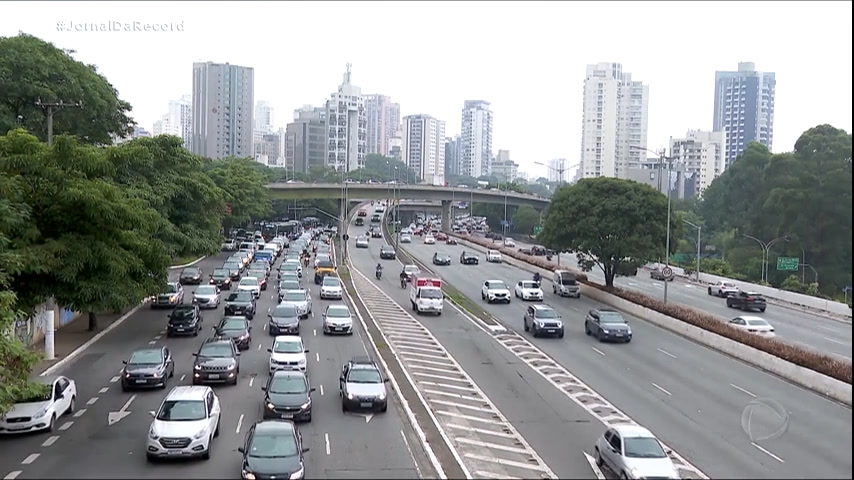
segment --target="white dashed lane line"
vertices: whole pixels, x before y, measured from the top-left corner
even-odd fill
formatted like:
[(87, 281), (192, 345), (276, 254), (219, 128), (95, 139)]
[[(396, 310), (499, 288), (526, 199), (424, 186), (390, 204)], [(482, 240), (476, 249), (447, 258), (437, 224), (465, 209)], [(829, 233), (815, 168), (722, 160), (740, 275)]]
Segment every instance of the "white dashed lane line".
[(58, 430), (63, 431), (67, 430), (72, 426), (74, 422), (72, 421), (68, 421), (61, 425)]
[(321, 396), (325, 395), (324, 394), (324, 388), (322, 384), (321, 384), (319, 389), (320, 391)]
[(672, 396), (672, 394), (668, 391), (655, 383), (651, 383), (653, 387), (654, 387), (660, 391), (668, 396)]
[(33, 453), (35, 454), (31, 454), (24, 459), (20, 464), (27, 465), (31, 464), (40, 457), (40, 453)]
[(606, 356), (606, 354), (602, 351), (598, 349), (595, 347), (591, 347), (593, 351), (594, 351), (598, 354), (602, 356)]
[(756, 398), (757, 396), (751, 392), (739, 386), (734, 384), (730, 384), (730, 386), (753, 398)]
[(244, 414), (241, 414), (239, 417), (237, 424), (236, 431), (235, 429), (236, 434), (239, 434), (243, 423), (244, 418)]
[(331, 455), (331, 447), (329, 435), (328, 433), (324, 433), (325, 443), (325, 447), (326, 453), (327, 455)]
[(316, 352), (316, 361), (319, 362), (320, 362), (319, 353), (320, 352)]
[(99, 390), (99, 394), (103, 394), (107, 392), (109, 389), (109, 387), (103, 387)]
[(678, 358), (674, 355), (660, 348), (657, 348), (657, 351), (665, 355), (674, 359)]
[(92, 397), (87, 401), (86, 405), (90, 405), (90, 406), (94, 404), (98, 401), (99, 398), (97, 397)]
[(116, 383), (120, 378), (120, 376), (115, 376), (110, 379), (110, 383)]
[(185, 380), (186, 376), (187, 375), (183, 375), (180, 377), (180, 381), (183, 382)]
[(255, 377), (253, 376), (251, 376), (250, 379), (248, 386), (251, 388), (253, 386)]
[(48, 447), (54, 444), (60, 437), (60, 436), (55, 435), (47, 438), (41, 445), (43, 447)]
[(150, 346), (151, 345), (152, 345), (156, 344), (156, 340), (153, 340), (148, 342)]
[(74, 413), (73, 416), (74, 418), (78, 418), (85, 414), (87, 411), (87, 409), (80, 409)]
[(3, 480), (14, 480), (22, 473), (24, 473), (21, 471), (12, 471), (5, 476)]

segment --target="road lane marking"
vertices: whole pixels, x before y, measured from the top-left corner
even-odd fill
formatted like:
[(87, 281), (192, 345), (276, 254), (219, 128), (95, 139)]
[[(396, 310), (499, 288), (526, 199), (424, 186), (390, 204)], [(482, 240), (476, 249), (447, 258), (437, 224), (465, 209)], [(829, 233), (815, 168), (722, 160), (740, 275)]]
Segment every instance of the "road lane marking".
[(783, 459), (766, 449), (754, 442), (751, 442), (751, 446), (752, 445), (759, 450), (764, 453), (781, 463), (785, 463)]
[(319, 388), (320, 388), (320, 393), (322, 397), (324, 394), (324, 388), (322, 384), (321, 384)]
[(313, 336), (316, 336), (317, 334), (317, 330), (315, 329), (313, 329)]
[(92, 397), (87, 401), (86, 405), (90, 405), (90, 406), (94, 404), (98, 401), (99, 398), (97, 397)]
[(110, 379), (110, 383), (116, 383), (120, 378), (120, 376), (115, 376)]
[(437, 414), (441, 415), (471, 422), (478, 422), (498, 426), (503, 426), (502, 422), (493, 418), (487, 418), (479, 417), (456, 413), (448, 411), (442, 410), (436, 410)]
[(148, 342), (149, 345), (153, 345), (156, 344), (156, 340), (153, 340)]
[(250, 379), (248, 386), (251, 388), (253, 385), (255, 377), (253, 376), (251, 376)]
[(68, 421), (61, 425), (58, 430), (63, 431), (67, 430), (72, 426), (74, 422), (72, 421)]
[(52, 436), (51, 436), (44, 441), (41, 445), (43, 447), (48, 447), (54, 444), (60, 437), (61, 436), (56, 435)]
[(597, 464), (596, 466), (596, 461), (594, 457), (585, 452), (584, 453), (585, 457), (588, 463), (593, 471), (595, 475), (598, 480), (607, 480), (604, 474)]
[(731, 383), (730, 386), (746, 394), (751, 397), (756, 398), (757, 396), (749, 391), (737, 385)]
[(655, 383), (652, 383), (653, 386), (657, 389), (669, 396), (672, 396), (672, 394), (668, 391)]
[[(431, 399), (432, 403), (450, 407), (463, 410), (469, 410), (483, 413), (487, 414), (491, 414), (493, 412), (488, 408), (476, 406), (468, 405), (456, 402), (452, 402), (443, 400)], [(460, 438), (455, 440), (460, 441)]]
[(678, 358), (674, 355), (660, 348), (657, 348), (657, 351), (674, 359)]
[(525, 449), (521, 448), (498, 444), (465, 438), (461, 438), (456, 441), (466, 444), (476, 446), (482, 448), (501, 450), (511, 452), (522, 454), (526, 453)]
[(107, 392), (109, 389), (109, 387), (103, 387), (99, 390), (99, 394), (103, 394)]
[(316, 361), (319, 362), (320, 360), (319, 356), (319, 352), (316, 352)]
[(595, 347), (591, 347), (593, 351), (594, 351), (600, 355), (602, 356), (606, 356), (606, 354), (600, 350)]
[(468, 383), (465, 378), (457, 377), (451, 377), (443, 375), (439, 375), (417, 372), (412, 372), (412, 374), (416, 376), (448, 381), (464, 383)]
[(13, 471), (9, 473), (4, 477), (4, 480), (14, 480), (23, 472), (21, 471)]
[(835, 333), (842, 333), (841, 331), (835, 328), (830, 327), (816, 323), (814, 327), (830, 332)]
[(503, 474), (498, 474), (487, 471), (479, 470), (474, 472), (476, 478), (496, 479), (501, 480), (501, 479), (506, 480), (513, 480), (518, 477), (513, 477)]
[(326, 453), (327, 455), (331, 455), (331, 448), (329, 435), (328, 433), (324, 433), (325, 441), (325, 447)]
[(244, 414), (241, 414), (239, 417), (237, 424), (236, 430), (236, 434), (239, 434), (241, 429), (244, 418)]
[(826, 340), (837, 344), (846, 346), (850, 346), (850, 344), (846, 342), (841, 341), (828, 337), (824, 336), (826, 337), (822, 337)]
[(154, 337), (154, 340), (158, 340), (162, 338), (162, 335), (158, 335)]
[(483, 462), (496, 463), (504, 466), (508, 466), (523, 469), (527, 469), (537, 471), (544, 471), (542, 466), (535, 464), (530, 464), (521, 462), (486, 456), (470, 453), (466, 453), (465, 456), (469, 458)]
[(512, 440), (514, 438), (513, 434), (495, 430), (482, 429), (470, 426), (471, 425), (463, 425), (452, 423), (447, 423), (446, 426), (455, 429), (471, 433), (475, 433), (483, 435), (488, 435)]
[(86, 413), (87, 409), (83, 408), (85, 409), (80, 409), (76, 412), (73, 415), (74, 418), (78, 418), (82, 416), (82, 415)]
[(257, 350), (259, 350), (260, 351), (263, 345), (264, 344), (260, 343), (259, 342)]
[(33, 453), (35, 454), (31, 454), (24, 459), (21, 463), (22, 464), (27, 465), (32, 464), (35, 460), (39, 458), (40, 454), (38, 453)]
[(424, 360), (416, 358), (412, 358), (408, 360), (411, 362), (415, 362), (444, 367), (449, 368), (453, 366), (452, 364), (444, 362), (439, 362), (427, 360)]

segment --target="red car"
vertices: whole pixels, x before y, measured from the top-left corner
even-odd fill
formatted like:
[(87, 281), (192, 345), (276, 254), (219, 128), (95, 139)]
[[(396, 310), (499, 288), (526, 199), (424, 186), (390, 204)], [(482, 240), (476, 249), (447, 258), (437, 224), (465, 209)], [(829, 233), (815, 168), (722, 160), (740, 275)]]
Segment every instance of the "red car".
[(443, 232), (440, 232), (436, 234), (436, 239), (439, 241), (444, 241), (448, 239), (448, 235), (447, 234)]

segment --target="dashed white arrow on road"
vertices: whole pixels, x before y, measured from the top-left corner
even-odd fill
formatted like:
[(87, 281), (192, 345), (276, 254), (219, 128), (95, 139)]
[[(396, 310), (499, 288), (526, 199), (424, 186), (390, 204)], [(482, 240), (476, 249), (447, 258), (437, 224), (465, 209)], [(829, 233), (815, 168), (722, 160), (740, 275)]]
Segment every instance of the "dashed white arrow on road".
[(360, 416), (364, 417), (366, 421), (366, 423), (369, 423), (370, 421), (374, 416), (374, 414), (360, 414)]
[(113, 424), (117, 423), (132, 413), (128, 409), (136, 397), (136, 395), (132, 395), (126, 403), (122, 407), (119, 411), (115, 412), (108, 412), (108, 426), (112, 426)]

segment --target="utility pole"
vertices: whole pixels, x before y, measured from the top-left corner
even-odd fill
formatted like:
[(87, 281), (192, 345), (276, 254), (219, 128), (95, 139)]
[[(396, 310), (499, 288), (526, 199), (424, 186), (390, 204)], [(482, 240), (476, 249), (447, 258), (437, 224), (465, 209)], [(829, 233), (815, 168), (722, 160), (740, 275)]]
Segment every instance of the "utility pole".
[[(47, 300), (45, 309), (47, 314), (46, 322), (43, 326), (45, 344), (45, 360), (55, 360), (55, 325), (56, 319), (59, 315), (56, 304), (55, 297), (51, 296)], [(52, 146), (53, 134), (53, 115), (58, 111), (64, 108), (83, 108), (83, 102), (67, 103), (61, 100), (58, 102), (43, 102), (39, 97), (34, 103), (35, 106), (41, 108), (45, 113), (47, 124), (47, 142), (48, 146)]]

